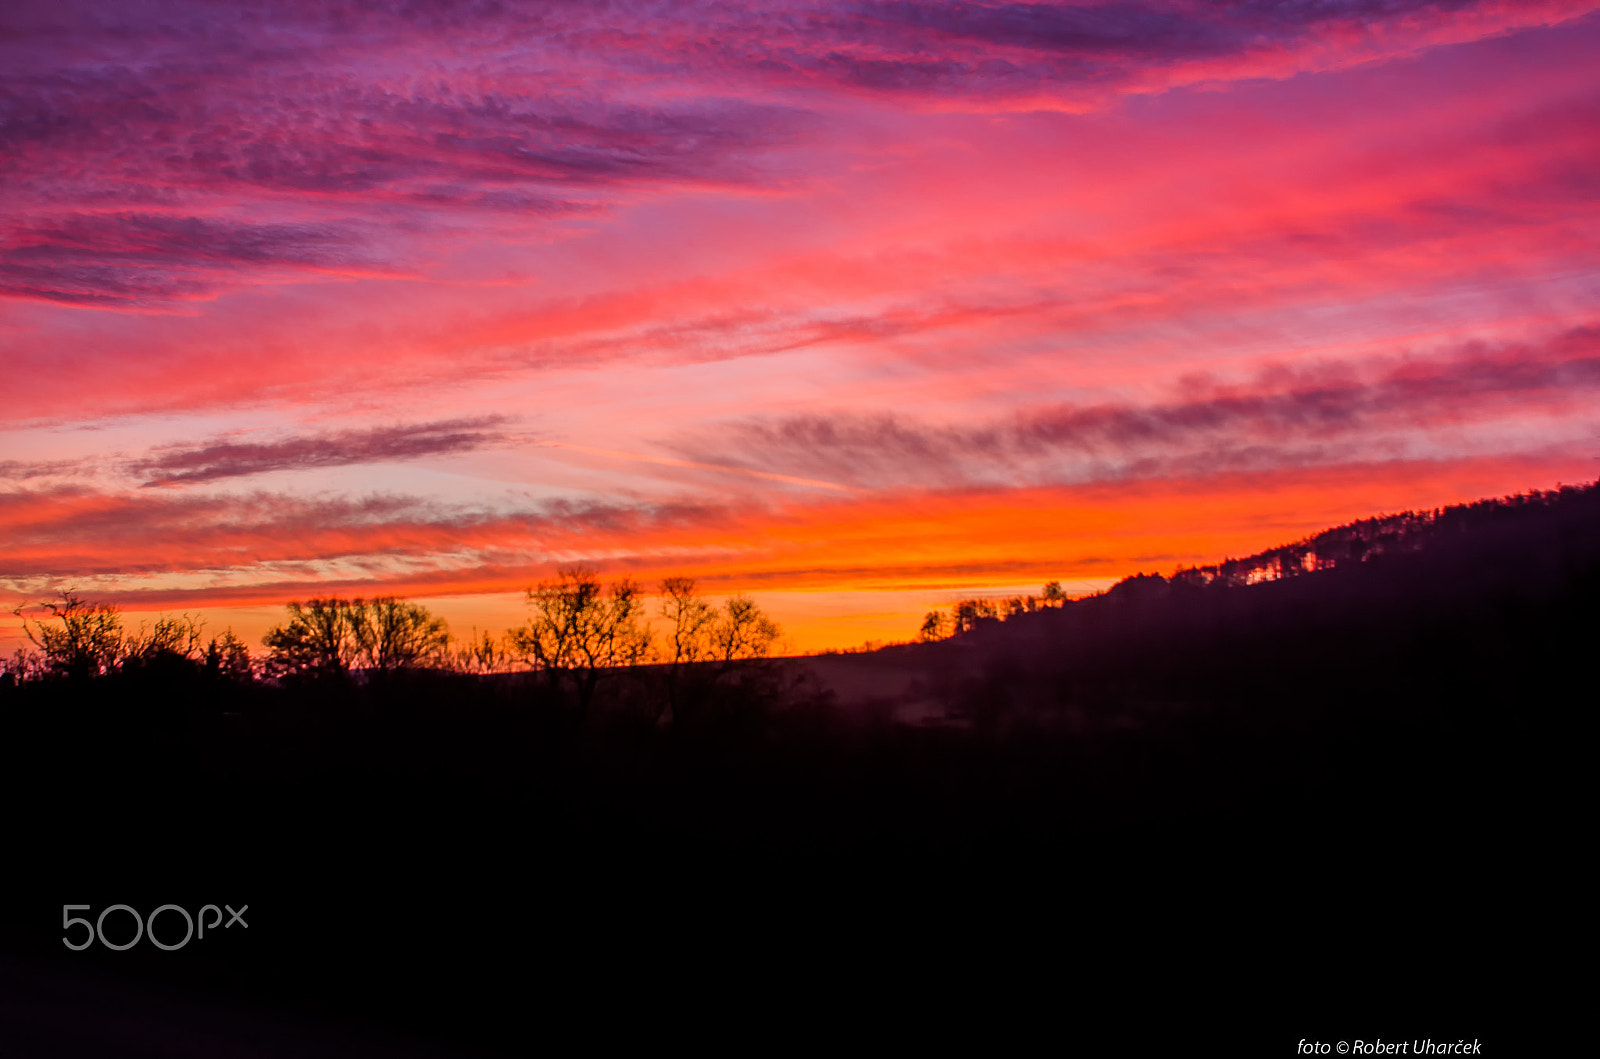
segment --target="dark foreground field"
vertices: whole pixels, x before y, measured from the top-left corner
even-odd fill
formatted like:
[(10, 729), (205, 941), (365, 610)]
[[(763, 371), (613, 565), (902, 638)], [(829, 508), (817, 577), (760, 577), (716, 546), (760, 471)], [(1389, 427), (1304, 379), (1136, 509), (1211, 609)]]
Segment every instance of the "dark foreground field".
[[(970, 1033), (988, 1049), (1028, 1040), (1132, 1042), (1226, 1033), (1240, 1054), (1292, 1054), (1299, 1038), (1529, 1038), (1540, 1032), (1549, 947), (1567, 934), (1563, 882), (1587, 837), (1576, 798), (1600, 623), (1600, 506), (1592, 489), (1490, 513), (1422, 548), (1247, 587), (1133, 580), (1106, 596), (979, 627), (943, 643), (745, 668), (667, 725), (658, 718), (659, 671), (615, 675), (584, 715), (533, 677), (418, 673), (394, 679), (280, 686), (212, 681), (193, 668), (0, 689), (7, 855), (0, 986), (4, 1055), (487, 1055), (630, 1042), (763, 1048), (804, 1038), (894, 1046)], [(249, 905), (246, 927), (219, 928), (175, 951), (64, 947), (61, 906), (124, 904), (146, 915), (158, 906)], [(133, 934), (120, 911), (104, 921), (113, 942)], [(165, 914), (162, 937), (182, 936), (181, 916)]]

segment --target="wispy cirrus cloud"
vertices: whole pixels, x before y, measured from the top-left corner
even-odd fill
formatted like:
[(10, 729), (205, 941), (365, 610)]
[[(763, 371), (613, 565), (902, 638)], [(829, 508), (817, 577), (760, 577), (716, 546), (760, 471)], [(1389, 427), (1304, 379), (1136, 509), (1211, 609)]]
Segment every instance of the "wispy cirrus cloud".
[(9, 7), (0, 55), (0, 204), (13, 222), (0, 233), (0, 295), (100, 308), (144, 310), (199, 299), (295, 270), (392, 269), (374, 230), (563, 224), (663, 190), (751, 189), (783, 182), (773, 154), (815, 136), (841, 93), (867, 92), (905, 103), (987, 106), (1015, 96), (1024, 110), (1058, 99), (1079, 108), (1098, 98), (1210, 80), (1246, 79), (1408, 51), (1438, 40), (1470, 40), (1575, 16), (1595, 6), (1573, 0), (1194, 4), (1156, 0), (1097, 4), (868, 2), (642, 4), (622, 19), (606, 4), (481, 5), (247, 4), (219, 8), (202, 0), (145, 6), (85, 1)]
[[(678, 71), (714, 57), (717, 65), (758, 83), (826, 88), (950, 106), (1003, 105), (1089, 107), (1129, 92), (1159, 91), (1178, 85), (1276, 77), (1405, 53), (1431, 44), (1468, 40), (1581, 15), (1595, 6), (1584, 2), (1507, 3), (1466, 0), (1363, 0), (1274, 4), (1265, 0), (1200, 4), (1158, 1), (1097, 3), (997, 2), (827, 2), (780, 4), (776, 11), (758, 4), (672, 5), (651, 54), (677, 56)], [(646, 53), (643, 42), (616, 41), (624, 53)]]
[[(220, 585), (292, 569), (308, 584), (337, 569), (362, 570), (375, 579), (427, 569), (479, 570), (491, 568), (540, 571), (574, 550), (613, 551), (620, 542), (654, 540), (688, 548), (712, 527), (737, 534), (740, 510), (692, 501), (603, 501), (555, 500), (509, 508), (444, 503), (424, 497), (384, 492), (355, 497), (263, 491), (241, 494), (112, 491), (79, 485), (0, 491), (0, 530), (8, 544), (0, 563), (0, 580), (19, 582), (52, 577), (108, 577), (212, 572)], [(727, 550), (727, 540), (701, 548)]]
[(358, 226), (321, 223), (252, 223), (216, 218), (143, 213), (79, 214), (28, 221), (0, 233), (0, 293), (76, 305), (139, 307), (174, 300), (202, 297), (239, 282), (241, 273), (320, 271), (380, 274), (396, 271), (375, 256)]
[(0, 481), (19, 482), (42, 478), (51, 478), (79, 474), (85, 470), (85, 461), (75, 460), (0, 460)]
[(214, 4), (177, 2), (152, 9), (109, 3), (15, 6), (0, 20), (0, 210), (0, 295), (100, 308), (149, 310), (304, 271), (406, 272), (395, 259), (419, 257), (415, 235), (434, 229), (534, 227), (599, 213), (644, 188), (753, 186), (752, 159), (799, 134), (802, 114), (793, 107), (744, 99), (736, 93), (681, 93), (662, 99), (605, 91), (594, 60), (561, 48), (556, 29), (576, 11), (451, 11), (452, 52), (440, 52), (436, 24), (412, 10), (282, 5), (220, 9)]
[(282, 471), (412, 460), (427, 457), (469, 452), (507, 441), (507, 434), (498, 428), (509, 422), (506, 416), (487, 416), (419, 424), (303, 435), (272, 442), (242, 442), (215, 440), (196, 446), (171, 446), (127, 465), (130, 472), (142, 478), (145, 487), (198, 483)]
[(1375, 358), (1367, 363), (1327, 363), (1269, 367), (1244, 383), (1191, 374), (1164, 402), (1042, 406), (979, 425), (932, 425), (899, 415), (815, 414), (742, 421), (666, 443), (685, 459), (749, 470), (826, 478), (864, 488), (953, 487), (976, 483), (1025, 485), (1195, 475), (1206, 468), (1250, 470), (1345, 462), (1402, 453), (1400, 439), (1465, 425), (1488, 435), (1501, 419), (1514, 423), (1531, 412), (1565, 416), (1580, 430), (1598, 421), (1591, 411), (1600, 386), (1600, 328), (1577, 328), (1542, 345), (1466, 346), (1443, 356)]

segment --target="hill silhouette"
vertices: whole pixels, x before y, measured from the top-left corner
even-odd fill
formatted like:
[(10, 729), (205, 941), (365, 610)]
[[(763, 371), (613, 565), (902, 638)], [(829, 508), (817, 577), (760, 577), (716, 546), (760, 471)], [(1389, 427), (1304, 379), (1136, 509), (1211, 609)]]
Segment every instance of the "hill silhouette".
[(1592, 484), (1360, 520), (1240, 560), (1128, 577), (1104, 593), (1054, 606), (977, 619), (972, 628), (940, 643), (897, 646), (870, 656), (829, 659), (836, 684), (850, 685), (846, 672), (896, 667), (907, 673), (938, 672), (936, 681), (908, 681), (906, 692), (886, 696), (880, 679), (878, 705), (894, 704), (901, 716), (989, 725), (1008, 723), (1083, 726), (1128, 725), (1183, 706), (1235, 708), (1257, 700), (1279, 719), (1305, 715), (1323, 701), (1335, 709), (1392, 701), (1404, 714), (1428, 701), (1468, 705), (1520, 694), (1531, 682), (1578, 678), (1595, 629), (1590, 607), (1600, 562), (1600, 487)]
[[(1126, 580), (1098, 596), (978, 622), (953, 638), (855, 655), (749, 662), (696, 684), (677, 670), (674, 695), (698, 686), (693, 708), (661, 725), (668, 666), (615, 670), (580, 710), (538, 675), (405, 670), (268, 682), (161, 658), (95, 679), (43, 679), (0, 685), (0, 763), (17, 890), (0, 920), (7, 958), (39, 979), (166, 989), (221, 1012), (251, 1004), (285, 1027), (319, 1019), (404, 1036), (407, 1047), (523, 1050), (600, 1001), (612, 1011), (720, 1011), (732, 1004), (772, 1005), (784, 1020), (826, 1011), (829, 995), (876, 996), (889, 980), (924, 997), (954, 995), (973, 1008), (1042, 984), (1082, 999), (1137, 990), (1158, 1004), (1217, 1002), (1216, 954), (1253, 970), (1228, 986), (1304, 1036), (1358, 994), (1369, 1007), (1390, 995), (1422, 1032), (1474, 1033), (1467, 1020), (1514, 1003), (1518, 909), (1539, 898), (1571, 847), (1572, 750), (1587, 727), (1600, 600), (1600, 483), (1353, 523), (1246, 559)], [(251, 928), (176, 952), (63, 948), (62, 904), (154, 906), (249, 902)], [(39, 1015), (30, 1032), (78, 1041), (49, 1055), (117, 1052), (88, 1025)], [(1384, 954), (1425, 951), (1425, 969)]]

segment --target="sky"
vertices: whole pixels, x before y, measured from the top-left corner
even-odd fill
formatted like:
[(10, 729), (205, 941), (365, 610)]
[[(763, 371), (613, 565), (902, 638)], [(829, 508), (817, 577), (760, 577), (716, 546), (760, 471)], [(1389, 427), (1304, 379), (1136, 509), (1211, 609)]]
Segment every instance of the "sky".
[(526, 588), (576, 561), (646, 584), (683, 574), (712, 596), (747, 592), (780, 621), (795, 652), (914, 637), (924, 611), (967, 597), (1034, 591), (1048, 579), (1085, 594), (1125, 576), (1245, 555), (1355, 518), (1595, 479), (1600, 449), (1600, 3), (1532, 0), (1154, 0), (1138, 3), (744, 2), (8, 0), (0, 20), (0, 650), (23, 642), (11, 607), (71, 588), (141, 619), (184, 610), (257, 640), (290, 599), (401, 594), (425, 602), (463, 635), (521, 622)]

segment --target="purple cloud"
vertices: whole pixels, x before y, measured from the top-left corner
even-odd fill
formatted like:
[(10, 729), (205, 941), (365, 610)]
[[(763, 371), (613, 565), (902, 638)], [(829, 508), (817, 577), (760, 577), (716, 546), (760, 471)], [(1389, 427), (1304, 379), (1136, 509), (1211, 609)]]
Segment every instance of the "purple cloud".
[(377, 268), (354, 231), (327, 224), (244, 223), (194, 217), (123, 213), (100, 215), (78, 214), (17, 225), (0, 235), (0, 292), (74, 304), (145, 304), (169, 299), (205, 296), (222, 287), (227, 272), (243, 269), (306, 269)]
[(216, 441), (196, 447), (176, 447), (130, 465), (131, 472), (146, 477), (143, 486), (195, 483), (279, 471), (409, 460), (471, 451), (503, 441), (506, 435), (490, 428), (506, 423), (506, 416), (491, 416), (403, 426), (302, 436), (269, 443), (243, 443)]
[(1228, 386), (1203, 377), (1184, 380), (1176, 400), (1149, 404), (1065, 405), (1037, 408), (1008, 419), (971, 426), (932, 426), (892, 415), (809, 415), (734, 423), (721, 429), (669, 442), (667, 448), (685, 459), (740, 469), (816, 478), (868, 487), (925, 486), (954, 487), (977, 482), (1125, 478), (1202, 473), (1219, 469), (1263, 469), (1370, 457), (1371, 435), (1386, 430), (1428, 430), (1466, 420), (1485, 423), (1529, 404), (1600, 392), (1600, 329), (1581, 327), (1541, 347), (1472, 345), (1440, 357), (1395, 359), (1379, 365), (1325, 365), (1267, 370), (1246, 385)]
[[(521, 578), (542, 567), (549, 551), (569, 551), (608, 538), (615, 543), (727, 521), (739, 512), (691, 502), (644, 503), (555, 501), (518, 511), (490, 511), (390, 493), (349, 499), (260, 492), (243, 495), (162, 492), (110, 493), (76, 485), (0, 492), (0, 522), (9, 546), (0, 559), (0, 581), (247, 568), (263, 572), (300, 572), (306, 585), (327, 582), (329, 562), (342, 561), (369, 565), (372, 577), (426, 578), (446, 555), (444, 578)], [(459, 564), (463, 551), (475, 557), (468, 571)]]
[[(273, 268), (316, 268), (372, 255), (362, 232), (451, 212), (506, 214), (536, 220), (605, 209), (630, 189), (691, 184), (725, 186), (755, 182), (767, 151), (800, 141), (818, 121), (784, 86), (978, 98), (1137, 82), (1143, 70), (1297, 44), (1321, 34), (1397, 20), (1428, 23), (1474, 3), (1358, 0), (1350, 2), (1120, 3), (644, 3), (626, 10), (580, 3), (221, 3), (199, 0), (133, 5), (110, 0), (8, 4), (0, 24), (0, 208), (15, 221), (0, 237), (0, 294), (85, 305), (139, 307), (209, 295)], [(253, 210), (249, 225), (228, 217)]]

